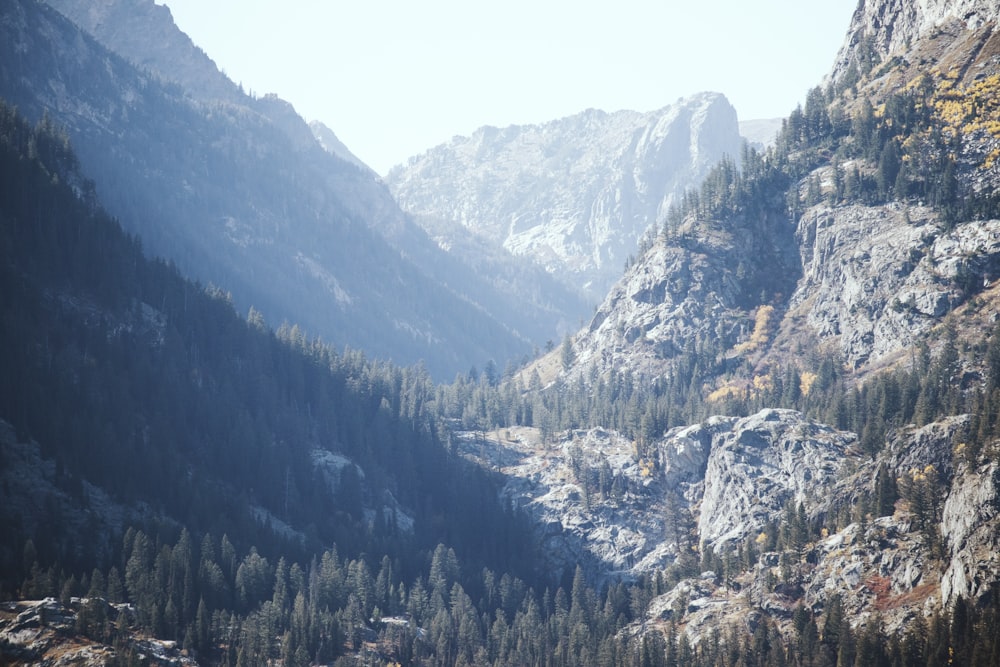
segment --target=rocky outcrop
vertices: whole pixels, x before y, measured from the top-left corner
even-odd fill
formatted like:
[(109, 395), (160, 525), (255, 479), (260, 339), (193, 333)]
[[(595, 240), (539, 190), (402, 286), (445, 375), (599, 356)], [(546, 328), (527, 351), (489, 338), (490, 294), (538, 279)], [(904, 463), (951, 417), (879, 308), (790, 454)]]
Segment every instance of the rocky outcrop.
[(664, 479), (636, 460), (634, 443), (616, 433), (600, 429), (564, 432), (552, 442), (543, 442), (538, 429), (518, 427), (491, 434), (465, 433), (458, 440), (465, 455), (503, 472), (507, 479), (503, 492), (513, 505), (532, 516), (540, 553), (552, 573), (571, 572), (579, 563), (594, 581), (631, 576), (664, 567), (672, 561), (676, 552), (673, 541), (667, 538), (665, 488)]
[(885, 449), (874, 459), (856, 453), (855, 436), (803, 419), (795, 412), (767, 410), (743, 419), (716, 417), (702, 424), (671, 431), (659, 445), (658, 469), (666, 479), (676, 480), (698, 518), (697, 535), (702, 544), (714, 545), (716, 554), (732, 552), (736, 545), (727, 538), (753, 536), (767, 520), (781, 522), (781, 499), (803, 502), (807, 517), (820, 519), (839, 503), (850, 504), (852, 494), (874, 493), (874, 481), (881, 467), (900, 480), (912, 474), (937, 474), (942, 492), (936, 515), (930, 504), (931, 524), (923, 528), (906, 489), (888, 516), (872, 515), (795, 548), (759, 553), (754, 565), (737, 573), (708, 572), (682, 580), (668, 592), (652, 600), (642, 626), (675, 620), (694, 645), (721, 627), (745, 627), (751, 634), (765, 617), (787, 637), (794, 637), (793, 614), (801, 608), (820, 614), (836, 596), (850, 624), (857, 628), (877, 618), (886, 634), (897, 632), (913, 619), (953, 605), (959, 596), (974, 601), (987, 594), (1000, 576), (1000, 467), (994, 461), (974, 467), (965, 461), (964, 437), (970, 417), (956, 416), (920, 427), (909, 426), (889, 432)]
[(704, 177), (723, 155), (738, 156), (741, 143), (735, 110), (721, 94), (703, 93), (650, 113), (589, 111), (545, 124), (502, 128), (486, 127), (415, 157), (391, 171), (385, 179), (405, 210), (417, 215), (433, 234), (454, 233), (439, 223), (458, 224), (517, 255), (529, 257), (568, 284), (585, 292), (593, 302), (603, 297), (648, 228), (662, 221), (670, 204)]
[(954, 473), (954, 445), (966, 439), (970, 421), (970, 415), (956, 415), (920, 427), (909, 425), (892, 430), (886, 435), (886, 446), (881, 456), (889, 468), (897, 477), (915, 470), (925, 470), (929, 465), (933, 467), (946, 483), (951, 479)]
[[(128, 604), (111, 604), (100, 598), (74, 598), (65, 604), (53, 598), (0, 603), (0, 656), (6, 664), (75, 665), (83, 667), (97, 667), (126, 661), (131, 658), (172, 667), (196, 667), (198, 663), (174, 641), (156, 639), (128, 629), (136, 625), (134, 610)], [(89, 635), (108, 636), (104, 625), (114, 623), (118, 629), (113, 644), (95, 640)]]
[(647, 447), (647, 458), (640, 458), (636, 444), (619, 434), (599, 429), (563, 432), (546, 443), (537, 429), (520, 427), (488, 433), (464, 432), (456, 439), (463, 454), (505, 474), (504, 496), (532, 517), (540, 549), (557, 575), (580, 564), (593, 581), (629, 579), (678, 563), (681, 545), (700, 545), (700, 552), (729, 558), (749, 543), (758, 547), (772, 526), (784, 527), (789, 506), (800, 506), (808, 522), (831, 524), (844, 507), (857, 506), (859, 496), (875, 497), (880, 470), (897, 479), (935, 474), (943, 495), (924, 509), (932, 521), (925, 526), (902, 480), (899, 500), (885, 517), (868, 510), (864, 517), (834, 532), (828, 529), (785, 551), (755, 551), (750, 568), (705, 572), (685, 579), (650, 603), (646, 616), (630, 630), (637, 634), (675, 620), (695, 645), (720, 627), (745, 625), (751, 633), (766, 618), (787, 636), (794, 636), (793, 614), (802, 607), (819, 615), (836, 595), (851, 625), (858, 627), (877, 617), (887, 632), (896, 632), (914, 618), (953, 603), (960, 596), (973, 600), (985, 594), (1000, 575), (1000, 467), (994, 462), (974, 467), (965, 462), (963, 441), (971, 420), (964, 414), (919, 427), (911, 425), (889, 431), (884, 449), (874, 458), (860, 452), (855, 435), (806, 418), (796, 411), (767, 409), (743, 418), (717, 416), (691, 426), (673, 429)]
[(822, 340), (836, 341), (846, 362), (855, 368), (878, 362), (911, 347), (970, 294), (1000, 277), (1000, 221), (974, 221), (945, 233), (936, 213), (927, 208), (895, 202), (881, 206), (813, 207), (798, 222), (796, 236), (800, 246), (803, 274), (790, 301), (790, 317), (802, 315), (815, 335)]
[(753, 312), (761, 302), (791, 292), (801, 269), (797, 246), (783, 209), (776, 208), (735, 215), (722, 222), (689, 216), (677, 229), (660, 236), (609, 292), (588, 326), (573, 339), (577, 371), (595, 368), (603, 373), (628, 371), (640, 379), (671, 373), (672, 360), (684, 353), (693, 353), (696, 345), (703, 345), (722, 354), (749, 338), (754, 328)]
[(947, 604), (953, 604), (958, 597), (975, 600), (988, 593), (995, 584), (1000, 567), (1000, 465), (993, 462), (974, 469), (963, 464), (953, 481), (942, 511), (941, 532), (947, 543), (947, 566), (941, 580), (941, 598)]
[(587, 328), (579, 332), (574, 342), (577, 368), (597, 367), (604, 372), (629, 370), (641, 378), (650, 378), (662, 372), (664, 363), (681, 354), (693, 340), (717, 338), (724, 347), (733, 346), (746, 331), (748, 316), (738, 305), (739, 287), (733, 268), (738, 262), (738, 251), (730, 234), (715, 232), (674, 243), (659, 240), (643, 257), (612, 289), (598, 309)]
[[(927, 0), (920, 2), (909, 2), (905, 0), (861, 0), (853, 16), (845, 41), (836, 58), (830, 77), (834, 82), (844, 76), (860, 59), (874, 55), (882, 60), (909, 49), (912, 45), (947, 23), (959, 23), (963, 29), (973, 30), (1000, 19), (1000, 7), (992, 0)], [(872, 54), (865, 54), (865, 50), (871, 50)]]
[(805, 418), (801, 413), (790, 410), (767, 409), (744, 418), (714, 416), (701, 424), (672, 429), (656, 445), (658, 469), (669, 486), (679, 488), (695, 513), (699, 542), (724, 550), (759, 532), (768, 523), (780, 521), (787, 504), (801, 505), (811, 516), (826, 511), (832, 499), (832, 492), (846, 464), (856, 465), (859, 460), (853, 446), (857, 436)]
[(886, 632), (895, 632), (916, 615), (931, 611), (940, 600), (938, 579), (940, 574), (922, 536), (914, 531), (908, 515), (882, 517), (865, 524), (853, 523), (841, 531), (815, 544), (806, 557), (816, 563), (815, 568), (801, 562), (796, 563), (803, 581), (803, 603), (815, 609), (824, 609), (834, 596), (838, 596), (853, 627), (859, 627), (877, 613)]
[[(860, 467), (848, 482), (857, 489), (880, 466), (886, 466), (892, 476), (901, 480), (914, 475), (936, 475), (940, 494), (940, 514), (933, 517), (931, 529), (921, 529), (911, 500), (904, 492), (893, 514), (860, 524), (855, 523), (815, 544), (805, 559), (817, 565), (805, 569), (805, 604), (821, 609), (833, 595), (839, 596), (853, 625), (861, 625), (877, 613), (887, 632), (893, 632), (915, 616), (940, 608), (950, 608), (960, 596), (973, 601), (988, 593), (1000, 574), (998, 527), (1000, 523), (1000, 473), (995, 462), (973, 467), (962, 459), (964, 445), (960, 444), (969, 423), (968, 415), (953, 417), (918, 428), (910, 426), (890, 433), (886, 448), (876, 460)], [(954, 460), (960, 461), (954, 472)]]
[(690, 493), (693, 505), (700, 501), (698, 517), (698, 535), (702, 543), (722, 547), (727, 543), (734, 544), (759, 532), (767, 523), (779, 521), (787, 503), (801, 504), (811, 509), (823, 502), (828, 489), (832, 487), (845, 462), (853, 457), (848, 455), (848, 448), (856, 439), (855, 434), (839, 432), (829, 426), (806, 420), (796, 411), (768, 409), (746, 418), (733, 421), (714, 435), (700, 492)]
[(788, 410), (766, 410), (745, 418), (715, 417), (695, 426), (672, 430), (653, 445), (653, 458), (639, 460), (635, 443), (614, 432), (597, 429), (565, 432), (546, 444), (537, 429), (518, 427), (490, 434), (464, 433), (458, 438), (464, 454), (504, 473), (507, 479), (503, 493), (533, 517), (541, 550), (556, 574), (581, 564), (594, 579), (631, 577), (665, 567), (677, 559), (679, 543), (712, 544), (722, 549), (780, 519), (787, 502), (801, 502), (815, 512), (826, 505), (825, 489), (831, 487), (845, 462), (856, 458), (847, 451), (856, 437), (804, 418), (800, 413)]
[(737, 418), (714, 416), (702, 423), (673, 429), (666, 436), (657, 446), (658, 466), (670, 486), (677, 486), (683, 483), (694, 484), (704, 479), (709, 458), (712, 451), (713, 441), (718, 434), (732, 428)]
[(716, 572), (705, 572), (699, 577), (682, 580), (672, 590), (652, 600), (646, 618), (647, 622), (673, 620), (680, 624), (689, 641), (696, 645), (709, 638), (720, 628), (738, 628), (752, 634), (765, 619), (790, 639), (796, 636), (792, 619), (798, 609), (807, 609), (818, 615), (836, 595), (853, 627), (863, 626), (873, 615), (878, 617), (885, 633), (894, 633), (915, 617), (933, 609), (940, 589), (927, 574), (930, 563), (917, 535), (909, 533), (909, 524), (886, 516), (863, 526), (856, 523), (810, 546), (804, 558), (775, 552), (763, 552), (755, 565), (744, 573), (726, 581)]
[(361, 508), (366, 524), (372, 529), (377, 525), (388, 525), (405, 534), (413, 534), (415, 521), (411, 511), (400, 504), (389, 489), (380, 489), (372, 487), (367, 481), (364, 469), (345, 456), (327, 449), (316, 448), (311, 453), (311, 458), (316, 474), (320, 476), (334, 497), (342, 497), (342, 488), (360, 488), (360, 494), (355, 490), (348, 491), (347, 496), (357, 495), (365, 499)]

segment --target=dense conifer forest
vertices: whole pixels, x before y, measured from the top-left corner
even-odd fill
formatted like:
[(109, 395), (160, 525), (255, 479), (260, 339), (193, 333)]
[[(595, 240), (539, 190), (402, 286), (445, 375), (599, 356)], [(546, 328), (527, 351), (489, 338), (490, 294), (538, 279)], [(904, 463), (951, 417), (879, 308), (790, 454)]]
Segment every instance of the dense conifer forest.
[[(5, 105), (0, 110), (0, 412), (23, 442), (37, 442), (44, 457), (55, 462), (57, 486), (88, 510), (89, 484), (103, 488), (121, 506), (146, 506), (146, 513), (130, 517), (108, 546), (63, 528), (59, 514), (31, 529), (7, 517), (0, 563), (3, 597), (55, 597), (78, 606), (77, 632), (119, 647), (122, 664), (140, 664), (123, 639), (136, 631), (175, 640), (205, 664), (256, 664), (553, 665), (1000, 665), (1000, 592), (915, 621), (903, 634), (886, 638), (877, 619), (853, 630), (836, 598), (822, 610), (796, 609), (794, 642), (786, 642), (769, 620), (719, 633), (693, 647), (669, 618), (658, 632), (632, 636), (652, 600), (682, 578), (710, 569), (729, 576), (755, 562), (757, 545), (742, 545), (732, 554), (700, 553), (654, 575), (594, 587), (581, 572), (542, 572), (527, 519), (498, 500), (499, 479), (460, 457), (449, 443), (453, 429), (486, 430), (514, 425), (538, 426), (546, 439), (565, 429), (595, 426), (618, 429), (642, 446), (672, 426), (692, 423), (712, 413), (747, 414), (761, 407), (792, 407), (860, 435), (862, 447), (874, 457), (892, 426), (968, 412), (975, 417), (960, 457), (998, 457), (989, 446), (1000, 433), (1000, 335), (972, 344), (945, 334), (939, 354), (923, 348), (912, 366), (855, 386), (834, 356), (815, 355), (809, 368), (780, 368), (765, 390), (711, 399), (704, 391), (708, 379), (746, 371), (723, 364), (709, 341), (692, 341), (662, 380), (641, 387), (627, 376), (578, 378), (544, 388), (536, 375), (473, 371), (448, 385), (434, 385), (424, 370), (370, 361), (357, 351), (337, 351), (286, 323), (273, 331), (255, 311), (239, 316), (222, 288), (188, 283), (166, 262), (145, 258), (140, 243), (103, 212), (63, 133), (46, 120), (33, 128)], [(945, 147), (951, 136), (920, 113), (934, 94), (929, 83), (895, 98), (877, 120), (864, 109), (852, 118), (836, 114), (831, 91), (813, 90), (804, 110), (793, 112), (772, 152), (744, 154), (740, 168), (726, 161), (669, 218), (661, 234), (675, 235), (682, 219), (721, 223), (727, 216), (767, 209), (792, 217), (809, 202), (774, 198), (826, 159), (834, 166), (836, 201), (926, 196), (953, 222), (997, 212), (991, 197), (959, 197), (947, 163), (900, 158), (916, 135)], [(813, 536), (859, 518), (882, 516), (899, 496), (909, 494), (933, 515), (933, 488), (882, 479), (873, 492), (814, 525), (790, 504), (785, 521), (768, 529), (766, 549), (795, 554)], [(971, 391), (955, 383), (952, 372), (961, 357), (984, 358), (984, 381)], [(334, 483), (316, 470), (316, 456), (323, 452), (347, 458)], [(839, 161), (862, 155), (880, 165), (874, 178), (838, 168)], [(767, 293), (774, 287), (762, 273), (747, 294)], [(395, 511), (396, 503), (413, 511), (412, 525)], [(606, 492), (599, 478), (587, 478), (596, 493)]]

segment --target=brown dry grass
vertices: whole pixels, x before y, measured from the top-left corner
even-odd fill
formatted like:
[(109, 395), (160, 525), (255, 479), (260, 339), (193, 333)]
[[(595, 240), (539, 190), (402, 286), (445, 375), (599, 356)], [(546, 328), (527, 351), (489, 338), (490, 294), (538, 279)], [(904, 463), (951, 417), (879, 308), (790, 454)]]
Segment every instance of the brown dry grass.
[[(939, 586), (935, 583), (928, 583), (919, 585), (904, 593), (892, 596), (891, 591), (887, 589), (883, 596), (876, 592), (875, 608), (879, 611), (885, 611), (921, 605), (930, 597), (938, 592)], [(872, 579), (885, 580), (888, 587), (888, 581), (883, 577), (873, 577)]]

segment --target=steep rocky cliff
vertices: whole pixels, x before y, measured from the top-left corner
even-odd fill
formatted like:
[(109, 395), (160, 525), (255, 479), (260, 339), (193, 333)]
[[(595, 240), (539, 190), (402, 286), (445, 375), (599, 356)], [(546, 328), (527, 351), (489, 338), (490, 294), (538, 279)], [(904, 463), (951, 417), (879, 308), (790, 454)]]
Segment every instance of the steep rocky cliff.
[(630, 577), (662, 569), (679, 558), (681, 549), (695, 545), (728, 547), (760, 532), (766, 524), (780, 520), (787, 502), (803, 502), (815, 513), (830, 505), (824, 495), (848, 463), (860, 460), (849, 448), (857, 437), (811, 421), (791, 410), (766, 410), (745, 418), (717, 417), (700, 424), (673, 429), (653, 444), (651, 457), (641, 460), (636, 454), (636, 443), (616, 432), (599, 429), (565, 432), (546, 443), (536, 428), (504, 429), (491, 434), (467, 433), (461, 439), (463, 453), (505, 473), (508, 479), (504, 492), (516, 505), (533, 515), (539, 539), (550, 568), (557, 572), (582, 564), (595, 579)]
[(601, 373), (627, 371), (645, 379), (664, 373), (674, 359), (705, 341), (720, 349), (730, 349), (749, 337), (754, 327), (751, 312), (762, 293), (789, 294), (800, 269), (796, 260), (791, 228), (779, 213), (764, 210), (756, 215), (737, 216), (724, 225), (685, 225), (668, 239), (660, 238), (609, 292), (587, 327), (575, 336), (576, 367), (599, 369)]
[[(726, 164), (717, 167), (613, 287), (593, 318), (555, 357), (534, 367), (550, 391), (570, 391), (583, 384), (597, 391), (625, 375), (657, 405), (622, 427), (633, 431), (635, 487), (681, 503), (701, 559), (675, 587), (653, 600), (637, 635), (654, 628), (684, 632), (696, 644), (721, 628), (740, 627), (751, 633), (771, 622), (787, 637), (801, 630), (803, 609), (817, 615), (841, 606), (851, 624), (900, 631), (964, 600), (982, 600), (1000, 579), (996, 550), (998, 507), (995, 433), (981, 426), (992, 421), (989, 393), (1000, 368), (984, 357), (1000, 299), (1000, 230), (996, 193), (1000, 185), (1000, 114), (996, 103), (1000, 72), (996, 2), (925, 3), (862, 2), (830, 80), (788, 118), (772, 150), (751, 158), (738, 175)], [(683, 571), (686, 551), (665, 523), (661, 539), (644, 543), (629, 561), (635, 576), (652, 562), (674, 561)], [(554, 525), (561, 510), (540, 487), (524, 503)], [(751, 416), (713, 416), (651, 436), (649, 423), (676, 423), (674, 415), (747, 414)], [(840, 428), (774, 406), (807, 405)], [(837, 384), (837, 406), (813, 395)], [(619, 573), (622, 563), (613, 559), (605, 569)], [(886, 421), (867, 416), (882, 409)]]
[(851, 368), (861, 371), (897, 361), (974, 295), (990, 290), (1000, 271), (1000, 227), (995, 219), (1000, 157), (1000, 37), (995, 30), (993, 3), (925, 3), (914, 5), (866, 2), (860, 4), (843, 57), (858, 58), (861, 36), (881, 35), (864, 68), (837, 66), (826, 90), (813, 90), (806, 108), (791, 114), (774, 150), (763, 158), (769, 165), (786, 164), (787, 182), (754, 180), (759, 190), (751, 209), (714, 210), (704, 201), (718, 196), (719, 188), (697, 192), (685, 218), (660, 235), (611, 290), (588, 327), (573, 339), (577, 369), (639, 370), (648, 377), (670, 372), (670, 360), (693, 343), (712, 354), (723, 374), (739, 359), (757, 368), (794, 363), (804, 368), (801, 355), (834, 347)]
[(886, 60), (893, 56), (902, 55), (923, 39), (940, 35), (943, 30), (975, 31), (1000, 19), (1000, 8), (991, 0), (929, 0), (918, 2), (871, 0), (860, 0), (854, 14), (843, 45), (836, 58), (830, 76), (835, 81), (847, 76), (856, 77), (860, 70), (870, 65), (873, 59)]
[(844, 360), (853, 367), (879, 363), (895, 354), (913, 348), (947, 314), (964, 301), (968, 293), (989, 285), (1000, 276), (1000, 221), (973, 221), (946, 232), (931, 210), (896, 202), (880, 207), (850, 206), (812, 209), (799, 221), (797, 230), (803, 261), (803, 276), (790, 300), (790, 318), (803, 313), (805, 321), (820, 339), (837, 343)]
[(592, 300), (602, 298), (649, 227), (662, 222), (671, 203), (702, 178), (723, 155), (738, 156), (741, 142), (734, 109), (722, 95), (703, 93), (650, 113), (589, 111), (545, 124), (503, 128), (483, 127), (470, 137), (458, 137), (393, 169), (385, 178), (404, 209), (414, 214), (442, 243), (449, 244), (449, 236), (467, 230), (519, 256), (529, 257), (570, 286), (580, 290)]

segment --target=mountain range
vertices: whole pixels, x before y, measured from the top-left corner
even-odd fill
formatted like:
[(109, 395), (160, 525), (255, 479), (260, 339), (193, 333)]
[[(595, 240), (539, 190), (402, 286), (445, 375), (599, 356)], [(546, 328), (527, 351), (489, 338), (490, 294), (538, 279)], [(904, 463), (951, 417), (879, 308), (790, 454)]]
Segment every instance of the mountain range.
[[(148, 3), (62, 4), (64, 12), (73, 10), (122, 55), (110, 51), (46, 5), (16, 2), (5, 6), (3, 96), (31, 119), (46, 115), (66, 128), (105, 205), (132, 231), (140, 234), (148, 252), (174, 261), (189, 276), (227, 289), (244, 312), (252, 306), (275, 327), (287, 321), (340, 346), (359, 348), (376, 357), (412, 364), (420, 360), (440, 379), (496, 359), (500, 363), (531, 351), (530, 340), (544, 340), (544, 304), (517, 302), (472, 274), (439, 250), (397, 207), (388, 191), (371, 172), (324, 150), (289, 104), (274, 97), (254, 98), (239, 92), (173, 24), (166, 8)], [(163, 45), (162, 50), (142, 56), (134, 50), (145, 44)], [(186, 66), (168, 70), (163, 59), (176, 57)], [(483, 304), (512, 316), (502, 324)], [(131, 17), (122, 31), (119, 13)]]
[[(539, 126), (486, 128), (425, 152), (380, 180), (320, 123), (306, 124), (285, 101), (246, 95), (171, 23), (168, 9), (142, 0), (16, 0), (0, 9), (0, 366), (0, 593), (0, 657), (14, 665), (44, 662), (198, 664), (1000, 665), (1000, 195), (1000, 5), (991, 1), (860, 2), (830, 73), (784, 121), (772, 141), (740, 142), (735, 114), (722, 95), (703, 93), (651, 113), (589, 111)], [(524, 351), (548, 337), (547, 353)]]

